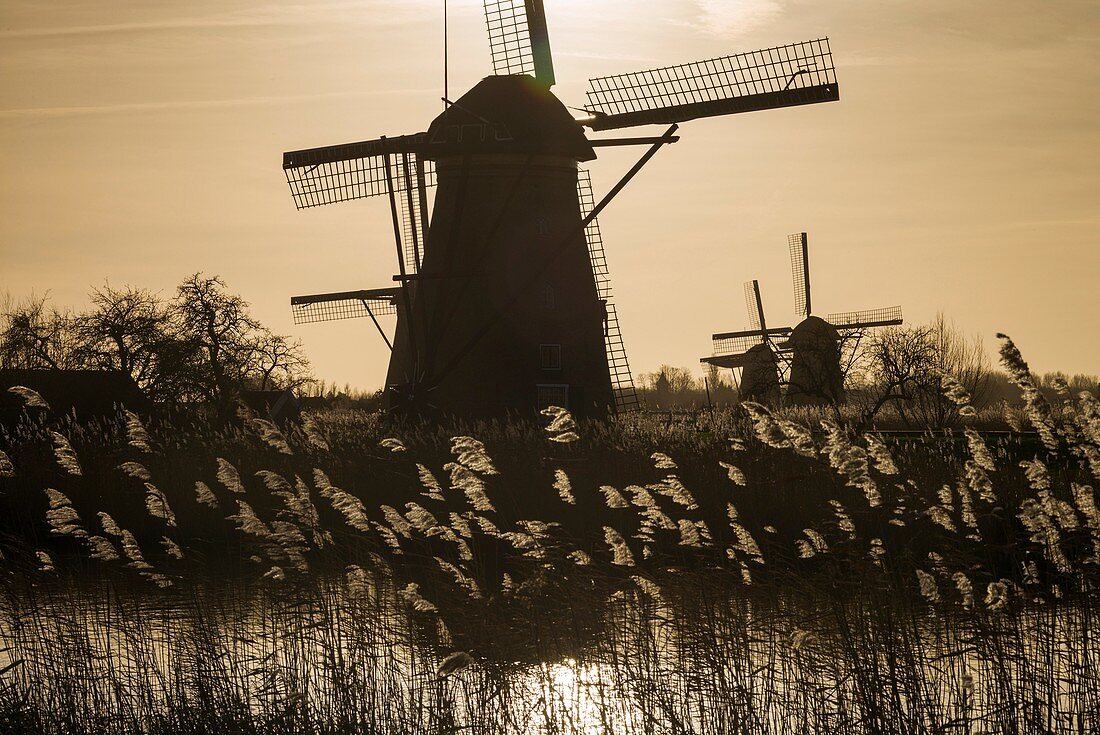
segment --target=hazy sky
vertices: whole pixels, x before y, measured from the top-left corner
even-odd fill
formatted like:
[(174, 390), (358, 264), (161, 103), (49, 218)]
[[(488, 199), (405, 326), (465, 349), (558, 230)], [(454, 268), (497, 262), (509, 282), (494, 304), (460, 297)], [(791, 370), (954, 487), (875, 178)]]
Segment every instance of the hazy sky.
[[(1010, 332), (1037, 371), (1100, 372), (1100, 236), (1100, 2), (973, 0), (786, 2), (782, 0), (545, 0), (560, 97), (566, 104), (583, 105), (587, 78), (830, 36), (840, 85), (841, 102), (689, 122), (681, 126), (682, 141), (660, 152), (600, 218), (624, 336), (635, 374), (667, 363), (697, 368), (712, 332), (746, 328), (741, 282), (760, 278), (770, 324), (788, 323), (793, 308), (786, 235), (810, 232), (813, 303), (819, 313), (901, 304), (908, 322), (926, 322), (940, 309), (971, 333)], [(280, 171), (282, 151), (422, 131), (440, 108), (442, 81), (442, 0), (207, 0), (169, 3), (146, 0), (4, 0), (0, 7), (0, 294), (50, 293), (56, 304), (81, 307), (92, 284), (135, 284), (169, 293), (192, 271), (220, 274), (272, 329), (302, 337), (319, 377), (368, 388), (380, 386), (389, 354), (367, 319), (294, 327), (287, 300), (294, 294), (388, 286), (396, 269), (387, 202), (381, 198), (297, 212)], [(451, 0), (451, 91), (455, 97), (491, 71), (480, 1)], [(590, 166), (598, 194), (612, 185), (642, 150), (617, 148)]]

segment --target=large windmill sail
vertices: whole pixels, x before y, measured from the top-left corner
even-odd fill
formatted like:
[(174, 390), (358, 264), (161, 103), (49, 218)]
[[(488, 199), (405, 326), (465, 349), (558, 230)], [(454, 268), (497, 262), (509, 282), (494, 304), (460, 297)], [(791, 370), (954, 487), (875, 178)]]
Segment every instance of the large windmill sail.
[(839, 92), (828, 39), (824, 38), (756, 51), (662, 68), (591, 79), (585, 109), (594, 115), (583, 122), (595, 131), (649, 124), (666, 124), (699, 118), (839, 100)]
[[(607, 313), (605, 328), (605, 346), (617, 412), (636, 410), (640, 405), (630, 368), (611, 291), (610, 278), (601, 234), (597, 218), (593, 217), (585, 228), (585, 235), (599, 298), (604, 302)], [(578, 196), (582, 219), (588, 216), (595, 206), (590, 174), (586, 169), (578, 169)]]
[(418, 273), (425, 249), (430, 207), (428, 189), (436, 184), (434, 163), (421, 157), (424, 135), (418, 134), (287, 152), (283, 159), (283, 168), (296, 207), (302, 209), (390, 194), (392, 189), (400, 218), (404, 266), (407, 272)]
[(391, 190), (386, 175), (384, 156), (388, 154), (394, 181), (393, 188), (395, 192), (418, 186), (421, 180), (428, 186), (435, 184), (435, 171), (430, 161), (423, 161), (423, 176), (418, 177), (414, 172), (407, 178), (403, 176), (403, 155), (411, 161), (415, 173), (417, 157), (424, 143), (424, 134), (416, 134), (286, 152), (283, 156), (283, 168), (295, 205), (301, 209), (388, 194)]
[(901, 325), (903, 321), (902, 306), (894, 306), (875, 309), (849, 312), (829, 313), (825, 320), (840, 330), (873, 328), (877, 327)]
[(304, 324), (367, 317), (371, 320), (386, 345), (392, 350), (392, 341), (378, 320), (378, 316), (398, 315), (398, 301), (404, 294), (400, 286), (379, 289), (329, 293), (292, 297), (291, 304), (295, 324)]
[(304, 324), (355, 318), (395, 315), (400, 288), (388, 288), (319, 294), (292, 297), (291, 302), (294, 324)]
[(554, 85), (555, 79), (542, 0), (485, 0), (484, 6), (494, 73), (499, 75), (530, 74), (548, 88)]
[(414, 154), (402, 153), (391, 166), (391, 174), (395, 179), (395, 187), (399, 192), (396, 198), (401, 225), (402, 256), (407, 273), (417, 273), (420, 269), (426, 247), (429, 219), (428, 175), (431, 171), (431, 179), (434, 184), (434, 165), (429, 161), (422, 160)]

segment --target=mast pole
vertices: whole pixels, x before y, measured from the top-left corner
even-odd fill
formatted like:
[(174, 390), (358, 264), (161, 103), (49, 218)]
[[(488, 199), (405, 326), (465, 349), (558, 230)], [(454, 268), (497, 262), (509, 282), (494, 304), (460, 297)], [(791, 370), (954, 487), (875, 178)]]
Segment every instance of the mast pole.
[[(449, 49), (448, 45), (449, 41), (448, 26), (448, 7), (447, 0), (443, 0), (443, 20), (444, 42), (444, 100), (448, 99), (449, 97), (449, 70), (448, 66), (449, 58)], [(448, 104), (444, 101), (444, 112)]]
[(801, 235), (801, 243), (804, 269), (803, 270), (804, 286), (806, 297), (806, 317), (812, 314), (808, 255), (808, 234), (804, 231)]

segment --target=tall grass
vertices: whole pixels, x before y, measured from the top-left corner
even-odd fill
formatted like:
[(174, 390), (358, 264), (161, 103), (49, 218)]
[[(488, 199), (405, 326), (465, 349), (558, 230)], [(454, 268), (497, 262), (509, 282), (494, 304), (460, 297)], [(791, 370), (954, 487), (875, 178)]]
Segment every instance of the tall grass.
[[(1065, 395), (1057, 407), (1028, 389), (1026, 364), (1007, 340), (1003, 360), (1028, 400), (1026, 412), (1038, 438), (961, 433), (888, 439), (854, 434), (827, 420), (813, 426), (755, 405), (681, 422), (647, 416), (579, 426), (563, 411), (550, 412), (547, 427), (517, 421), (436, 427), (386, 424), (376, 415), (345, 411), (316, 416), (289, 435), (262, 423), (239, 429), (144, 425), (132, 415), (102, 426), (48, 428), (44, 420), (28, 421), (4, 438), (4, 579), (0, 589), (0, 729), (15, 732), (623, 732), (772, 733), (833, 732), (1086, 732), (1100, 728), (1100, 660), (1094, 604), (1100, 557), (1100, 517), (1091, 485), (1100, 475), (1100, 410), (1092, 394)], [(436, 670), (452, 651), (468, 651), (472, 664), (452, 674)]]

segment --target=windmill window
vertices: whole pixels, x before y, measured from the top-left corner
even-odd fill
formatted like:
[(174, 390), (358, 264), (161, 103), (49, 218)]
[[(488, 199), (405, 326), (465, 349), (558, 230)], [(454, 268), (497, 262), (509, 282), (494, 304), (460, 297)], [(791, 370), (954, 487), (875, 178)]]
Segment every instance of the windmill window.
[(549, 284), (544, 284), (543, 289), (544, 308), (548, 309), (552, 309), (556, 308), (556, 297), (554, 288)]
[(537, 407), (539, 411), (552, 406), (569, 409), (569, 386), (564, 384), (540, 384), (536, 386), (537, 390)]
[(540, 352), (540, 367), (544, 370), (561, 370), (561, 344), (540, 344), (539, 348)]
[(547, 236), (549, 232), (548, 222), (545, 218), (540, 217), (535, 219), (535, 231), (538, 236), (543, 237)]

